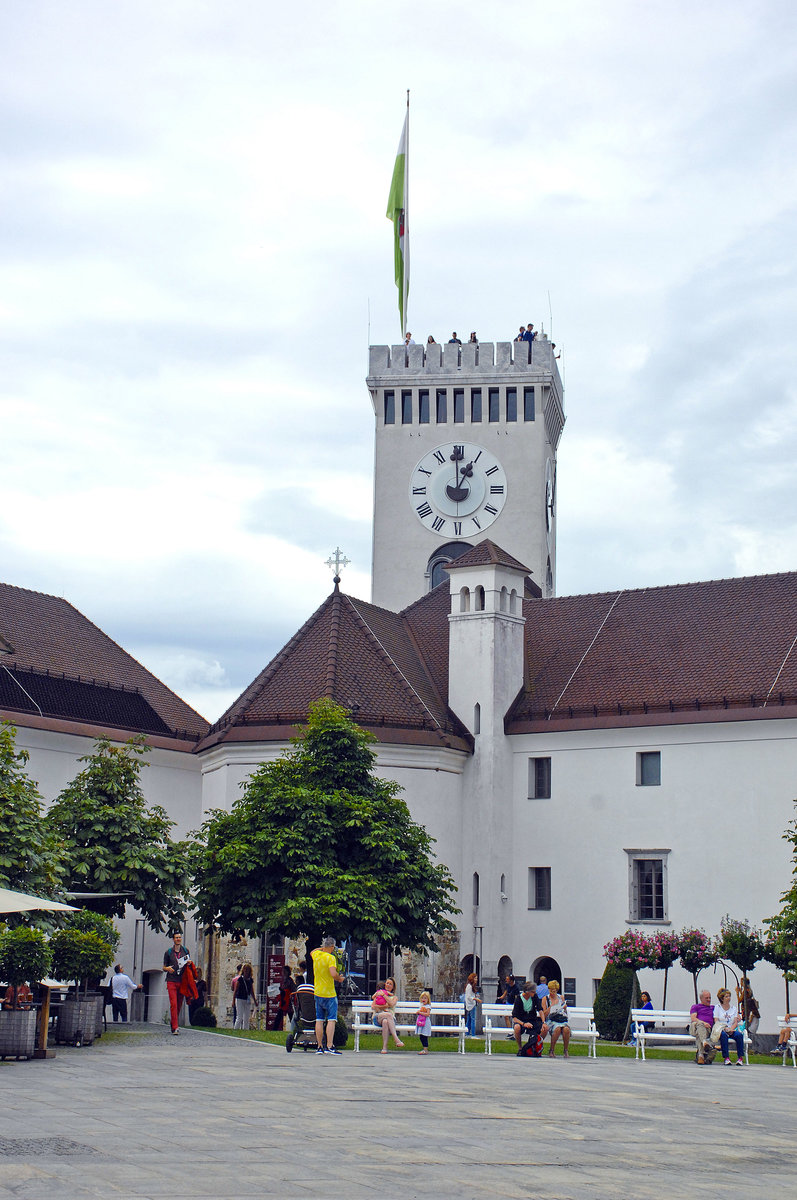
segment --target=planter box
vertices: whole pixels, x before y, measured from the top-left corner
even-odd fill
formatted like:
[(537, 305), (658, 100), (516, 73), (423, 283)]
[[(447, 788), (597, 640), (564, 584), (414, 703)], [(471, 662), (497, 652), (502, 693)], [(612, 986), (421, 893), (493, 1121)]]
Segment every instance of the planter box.
[(21, 1058), (32, 1058), (35, 1049), (37, 1013), (35, 1009), (17, 1011), (7, 1010), (0, 1012), (0, 1058), (12, 1057)]
[(74, 1044), (91, 1045), (96, 1035), (97, 1019), (97, 998), (93, 996), (86, 999), (75, 1000), (72, 996), (64, 1001), (59, 1011), (56, 1024), (55, 1039), (57, 1044), (66, 1043)]

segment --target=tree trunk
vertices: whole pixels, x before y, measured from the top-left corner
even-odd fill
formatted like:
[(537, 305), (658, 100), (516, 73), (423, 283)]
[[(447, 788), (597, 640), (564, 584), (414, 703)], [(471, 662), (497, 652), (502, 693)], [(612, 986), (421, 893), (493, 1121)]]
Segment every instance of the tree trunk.
[(666, 1011), (666, 998), (667, 992), (668, 972), (669, 968), (665, 966), (664, 973), (664, 978), (663, 1001), (662, 1008)]

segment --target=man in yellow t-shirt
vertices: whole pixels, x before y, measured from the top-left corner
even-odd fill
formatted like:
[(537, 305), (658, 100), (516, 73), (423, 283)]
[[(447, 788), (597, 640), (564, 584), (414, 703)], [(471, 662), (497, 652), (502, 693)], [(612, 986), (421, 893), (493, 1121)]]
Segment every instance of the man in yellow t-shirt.
[[(334, 937), (326, 937), (320, 948), (312, 950), (311, 957), (313, 962), (316, 1017), (316, 1038), (318, 1045), (317, 1054), (340, 1054), (333, 1041), (338, 1005), (334, 982), (343, 978), (338, 972), (336, 959), (332, 951), (335, 945)], [(326, 1050), (324, 1046), (324, 1025), (326, 1021)]]

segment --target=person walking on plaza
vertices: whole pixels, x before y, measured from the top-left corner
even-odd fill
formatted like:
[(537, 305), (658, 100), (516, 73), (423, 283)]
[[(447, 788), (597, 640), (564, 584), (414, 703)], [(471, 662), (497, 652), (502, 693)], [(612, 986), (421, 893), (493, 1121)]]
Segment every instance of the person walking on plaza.
[(125, 1024), (128, 1020), (128, 993), (138, 990), (143, 990), (143, 985), (136, 985), (131, 978), (122, 971), (121, 963), (114, 966), (114, 974), (111, 981), (112, 1004), (113, 1022), (121, 1021)]
[(171, 1031), (173, 1036), (177, 1036), (179, 1032), (179, 1018), (184, 996), (180, 990), (180, 983), (183, 972), (190, 961), (190, 954), (183, 944), (182, 933), (176, 932), (173, 936), (173, 945), (165, 952), (163, 960), (163, 970), (167, 977), (167, 989), (169, 997)]
[[(334, 981), (342, 981), (343, 977), (338, 971), (336, 958), (332, 952), (335, 946), (334, 937), (325, 937), (320, 948), (312, 949), (311, 956), (313, 964), (315, 996), (317, 1053), (339, 1054), (342, 1052), (334, 1047), (334, 1034), (338, 1005)], [(323, 1043), (326, 1031), (326, 1049)]]
[(243, 965), (237, 981), (235, 993), (236, 1015), (234, 1029), (248, 1030), (250, 1026), (250, 1020), (253, 1006), (256, 1002), (252, 964), (248, 962)]

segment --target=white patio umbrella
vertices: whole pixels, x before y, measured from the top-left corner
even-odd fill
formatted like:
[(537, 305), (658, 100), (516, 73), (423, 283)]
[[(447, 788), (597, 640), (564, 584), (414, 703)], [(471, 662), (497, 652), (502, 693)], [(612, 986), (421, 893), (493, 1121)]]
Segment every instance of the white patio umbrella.
[(78, 910), (73, 906), (6, 889), (0, 888), (0, 914), (5, 914), (41, 910), (66, 912)]

